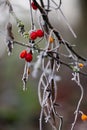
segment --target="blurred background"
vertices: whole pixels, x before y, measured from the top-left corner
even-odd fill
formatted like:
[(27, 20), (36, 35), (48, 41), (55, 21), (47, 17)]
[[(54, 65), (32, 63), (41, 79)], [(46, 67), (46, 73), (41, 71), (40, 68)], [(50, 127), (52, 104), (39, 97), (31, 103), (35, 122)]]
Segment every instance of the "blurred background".
[[(5, 8), (4, 5), (0, 4), (0, 130), (38, 130), (39, 128), (39, 121), (40, 107), (38, 99), (37, 90), (37, 88), (39, 77), (38, 75), (37, 79), (33, 79), (30, 75), (27, 85), (28, 88), (26, 92), (23, 92), (22, 87), (22, 80), (21, 82), (23, 71), (24, 65), (24, 61), (20, 60), (19, 57), (19, 53), (24, 48), (17, 45), (14, 46), (14, 47), (12, 55), (10, 56), (7, 55), (7, 51), (5, 41), (5, 32), (6, 24), (9, 19), (8, 8)], [(70, 42), (71, 43), (76, 45), (75, 50), (82, 56), (87, 57), (87, 0), (62, 0), (62, 8), (64, 13), (77, 36), (77, 38), (74, 38), (72, 34), (70, 32), (63, 18), (60, 13), (56, 14), (54, 18), (52, 13), (49, 16), (51, 21), (54, 27), (58, 28), (64, 39)], [(62, 67), (60, 74), (62, 78), (62, 79), (58, 84), (58, 94), (59, 92), (58, 99), (57, 97), (59, 103), (61, 104), (61, 108), (59, 108), (59, 112), (63, 115), (64, 115), (64, 123), (63, 130), (69, 129), (70, 125), (73, 121), (73, 116), (74, 116), (73, 112), (75, 111), (77, 101), (78, 101), (80, 94), (80, 92), (78, 86), (74, 84), (71, 80), (72, 76), (70, 70), (66, 68)], [(20, 0), (22, 1), (15, 0), (11, 0), (14, 10), (19, 18), (22, 19), (26, 29), (29, 28), (30, 30), (29, 5), (28, 0)], [(87, 114), (87, 77), (81, 76), (82, 85), (84, 86), (84, 99), (81, 106), (81, 110), (85, 113)], [(82, 122), (79, 116), (78, 119), (75, 129), (78, 130), (87, 130), (87, 122)], [(25, 41), (20, 36), (17, 31), (16, 23), (15, 22), (13, 18), (11, 16), (11, 20), (13, 23), (13, 28), (15, 39), (18, 41)], [(49, 124), (45, 124), (43, 119), (43, 126), (44, 126), (43, 130), (50, 129), (50, 128)], [(2, 2), (6, 0), (1, 0), (1, 2)], [(66, 72), (67, 70), (67, 74), (66, 76)], [(86, 69), (85, 70), (87, 73)]]

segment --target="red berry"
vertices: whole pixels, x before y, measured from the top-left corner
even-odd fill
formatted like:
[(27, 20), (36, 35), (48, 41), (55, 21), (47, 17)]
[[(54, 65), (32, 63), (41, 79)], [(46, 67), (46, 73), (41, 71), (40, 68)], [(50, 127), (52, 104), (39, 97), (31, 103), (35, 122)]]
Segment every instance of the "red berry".
[(28, 51), (24, 50), (20, 53), (20, 58), (25, 58), (27, 54), (27, 52)]
[(39, 29), (36, 31), (38, 37), (43, 37), (44, 35), (44, 34), (43, 30)]
[(30, 34), (30, 38), (31, 40), (35, 40), (37, 37), (37, 33), (34, 31), (33, 30)]
[(25, 60), (28, 62), (31, 62), (33, 58), (31, 53), (27, 53), (26, 58), (25, 56)]
[(31, 5), (34, 10), (37, 10), (37, 7), (33, 1), (31, 4)]

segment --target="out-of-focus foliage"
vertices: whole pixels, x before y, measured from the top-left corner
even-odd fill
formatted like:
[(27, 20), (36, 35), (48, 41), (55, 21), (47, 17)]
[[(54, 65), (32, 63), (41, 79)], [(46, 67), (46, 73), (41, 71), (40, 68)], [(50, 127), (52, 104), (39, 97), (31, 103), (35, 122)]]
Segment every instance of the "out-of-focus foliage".
[[(37, 94), (37, 86), (35, 86), (36, 83), (30, 77), (30, 82), (28, 82), (27, 87), (28, 85), (28, 90), (25, 92), (23, 92), (22, 88), (22, 84), (21, 80), (22, 76), (23, 63), (20, 59), (19, 61), (19, 52), (20, 48), (18, 47), (13, 48), (18, 51), (15, 51), (13, 56), (13, 53), (12, 56), (8, 57), (7, 54), (4, 55), (0, 62), (0, 67), (2, 71), (0, 73), (0, 129), (3, 130), (7, 130), (12, 129), (10, 130), (17, 129), (27, 129), (25, 130), (29, 129), (27, 127), (31, 128), (33, 130), (32, 125), (36, 125), (34, 126), (37, 127), (39, 115), (39, 106)], [(36, 120), (35, 122), (33, 121)], [(36, 130), (36, 128), (34, 129)]]

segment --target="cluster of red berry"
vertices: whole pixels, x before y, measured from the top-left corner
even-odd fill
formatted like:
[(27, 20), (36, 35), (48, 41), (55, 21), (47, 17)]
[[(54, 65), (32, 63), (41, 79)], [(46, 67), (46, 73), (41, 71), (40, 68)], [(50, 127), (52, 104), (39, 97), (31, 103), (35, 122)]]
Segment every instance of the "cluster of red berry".
[(30, 52), (26, 52), (28, 51), (24, 50), (19, 54), (21, 55), (19, 55), (21, 59), (25, 59), (27, 62), (31, 62), (33, 58), (32, 53)]
[[(36, 39), (38, 36), (40, 38), (44, 36), (44, 31), (41, 29), (37, 29), (39, 30), (34, 30), (30, 32), (29, 37), (32, 41)], [(26, 52), (28, 51), (24, 50), (19, 54), (21, 55), (19, 55), (21, 59), (25, 59), (27, 62), (31, 62), (33, 58), (32, 53), (30, 52)], [(33, 3), (32, 1), (31, 6), (34, 10), (37, 10), (38, 9), (34, 2)]]
[[(32, 31), (30, 34), (30, 39), (33, 40), (35, 40), (38, 36), (40, 38), (44, 36), (44, 34), (43, 30), (39, 29), (35, 31)], [(35, 10), (39, 9), (38, 8), (33, 1), (31, 4), (31, 7)]]
[(30, 32), (30, 39), (33, 40), (35, 40), (38, 36), (40, 38), (44, 36), (44, 34), (43, 30), (39, 29), (38, 30)]

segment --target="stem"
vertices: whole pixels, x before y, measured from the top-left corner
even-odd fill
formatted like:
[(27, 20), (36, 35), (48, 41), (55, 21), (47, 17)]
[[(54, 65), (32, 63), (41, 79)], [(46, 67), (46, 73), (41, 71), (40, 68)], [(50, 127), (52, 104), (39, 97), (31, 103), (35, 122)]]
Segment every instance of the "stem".
[[(47, 55), (48, 56), (52, 58), (56, 61), (65, 66), (72, 70), (73, 70), (72, 66), (71, 65), (66, 63), (62, 61), (58, 58), (53, 56), (51, 53), (54, 53), (59, 54), (56, 52), (51, 52), (53, 51), (49, 52), (48, 50)], [(42, 52), (46, 52), (46, 50), (39, 48), (35, 46), (31, 46), (27, 44), (21, 43), (22, 42), (13, 41), (14, 44), (17, 44), (25, 47), (32, 48), (35, 50), (37, 50), (40, 54), (41, 50)], [(76, 72), (82, 75), (87, 76), (87, 73), (84, 73), (80, 71)], [(78, 56), (79, 56), (79, 55), (78, 54)]]
[(43, 0), (40, 0), (41, 5), (44, 9), (44, 5)]
[(75, 111), (75, 115), (74, 122), (72, 124), (71, 130), (73, 130), (76, 123), (79, 111), (80, 106), (83, 98), (84, 92), (83, 86), (80, 84), (79, 74), (77, 72), (77, 78), (79, 79), (74, 81), (78, 84), (79, 88), (80, 86), (81, 95), (79, 100)]
[(77, 59), (81, 59), (83, 61), (87, 61), (87, 59), (84, 58), (76, 53), (72, 48), (72, 46), (69, 46), (71, 45), (67, 42), (64, 43), (73, 54), (77, 57), (79, 58)]
[(37, 6), (39, 10), (42, 15), (42, 17), (43, 19), (50, 29), (52, 29), (54, 33), (58, 39), (60, 43), (64, 42), (62, 41), (62, 37), (61, 37), (59, 32), (55, 29), (54, 28), (51, 24), (47, 15), (46, 11), (40, 6), (36, 0), (33, 0), (36, 5)]
[(50, 0), (57, 6), (57, 9), (60, 9), (62, 2), (62, 0), (58, 0), (60, 1), (59, 4), (59, 6), (54, 0)]
[(50, 4), (50, 0), (47, 0), (47, 11), (49, 11)]
[(42, 15), (43, 19), (49, 27), (49, 28), (53, 30), (54, 34), (55, 34), (59, 41), (59, 43), (62, 43), (67, 46), (70, 51), (77, 57), (83, 61), (87, 61), (87, 60), (76, 53), (69, 44), (65, 41), (64, 41), (59, 32), (55, 29), (54, 28), (51, 24), (46, 13), (43, 9), (36, 1), (37, 0), (33, 0), (37, 6)]
[(31, 0), (29, 0), (30, 7), (30, 11), (31, 23), (31, 28), (33, 31), (34, 27), (34, 24), (32, 11), (31, 4)]
[(42, 106), (41, 110), (39, 122), (40, 128), (40, 130), (42, 130), (42, 124), (43, 112), (43, 108)]

